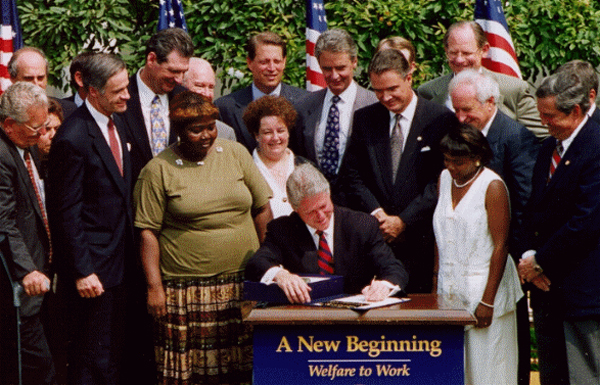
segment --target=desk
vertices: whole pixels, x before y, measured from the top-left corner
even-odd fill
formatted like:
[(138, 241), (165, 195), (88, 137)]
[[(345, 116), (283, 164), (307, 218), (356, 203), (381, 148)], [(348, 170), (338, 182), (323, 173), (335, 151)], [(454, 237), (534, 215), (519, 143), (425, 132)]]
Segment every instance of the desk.
[(430, 294), (410, 295), (411, 301), (361, 313), (346, 309), (313, 307), (297, 305), (290, 305), (252, 310), (245, 320), (254, 326), (254, 384), (342, 384), (437, 384), (464, 385), (463, 360), (463, 326), (475, 324), (475, 319), (459, 304), (449, 298)]

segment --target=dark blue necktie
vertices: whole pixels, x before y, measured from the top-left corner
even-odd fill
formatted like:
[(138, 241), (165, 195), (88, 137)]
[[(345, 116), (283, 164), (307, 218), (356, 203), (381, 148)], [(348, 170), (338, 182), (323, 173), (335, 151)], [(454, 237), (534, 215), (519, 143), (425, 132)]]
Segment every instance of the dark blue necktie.
[(332, 97), (332, 102), (327, 119), (323, 149), (321, 159), (321, 168), (326, 178), (331, 179), (336, 176), (339, 159), (339, 137), (340, 123), (339, 119), (340, 117), (339, 110), (336, 104), (340, 101), (340, 97), (336, 95)]

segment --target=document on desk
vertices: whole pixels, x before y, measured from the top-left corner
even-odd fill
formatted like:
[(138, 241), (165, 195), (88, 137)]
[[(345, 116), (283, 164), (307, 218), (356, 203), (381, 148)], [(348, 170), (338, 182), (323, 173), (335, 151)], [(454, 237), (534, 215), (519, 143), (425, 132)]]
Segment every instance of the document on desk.
[(410, 301), (410, 298), (406, 298), (388, 297), (382, 301), (372, 302), (367, 301), (364, 295), (360, 294), (357, 295), (341, 297), (313, 304), (316, 306), (322, 306), (344, 308), (355, 310), (360, 310), (360, 311), (387, 306), (404, 302)]

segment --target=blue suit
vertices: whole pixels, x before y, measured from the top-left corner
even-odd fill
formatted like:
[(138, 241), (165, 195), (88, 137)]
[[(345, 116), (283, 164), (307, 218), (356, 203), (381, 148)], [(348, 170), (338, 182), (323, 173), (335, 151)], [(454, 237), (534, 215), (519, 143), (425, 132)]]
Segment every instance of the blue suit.
[[(562, 320), (597, 318), (600, 314), (600, 222), (600, 125), (590, 119), (582, 128), (565, 153), (552, 178), (547, 182), (551, 157), (557, 141), (552, 137), (543, 142), (534, 170), (532, 182), (532, 194), (526, 209), (524, 225), (524, 236), (519, 253), (529, 250), (536, 250), (536, 260), (552, 283), (550, 293), (536, 289), (532, 290), (532, 306), (536, 316), (536, 335), (541, 327), (543, 340), (548, 342), (548, 359), (559, 358), (549, 366), (565, 365), (561, 358), (564, 354), (564, 343), (559, 342)], [(553, 383), (559, 383), (556, 373), (552, 373), (546, 378)]]

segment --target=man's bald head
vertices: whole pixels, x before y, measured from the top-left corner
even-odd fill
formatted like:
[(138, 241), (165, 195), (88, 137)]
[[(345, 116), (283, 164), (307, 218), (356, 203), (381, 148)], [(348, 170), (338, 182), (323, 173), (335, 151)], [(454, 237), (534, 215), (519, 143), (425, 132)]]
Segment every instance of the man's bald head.
[(8, 64), (8, 69), (11, 80), (14, 83), (19, 81), (23, 81), (35, 84), (45, 90), (47, 85), (48, 63), (43, 51), (35, 47), (23, 47), (15, 52), (12, 56)]
[(214, 97), (214, 90), (216, 82), (214, 70), (209, 62), (203, 59), (192, 57), (189, 62), (189, 70), (185, 73), (182, 85), (190, 90), (206, 97), (212, 102)]

